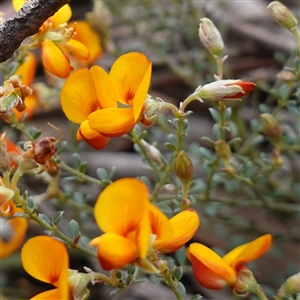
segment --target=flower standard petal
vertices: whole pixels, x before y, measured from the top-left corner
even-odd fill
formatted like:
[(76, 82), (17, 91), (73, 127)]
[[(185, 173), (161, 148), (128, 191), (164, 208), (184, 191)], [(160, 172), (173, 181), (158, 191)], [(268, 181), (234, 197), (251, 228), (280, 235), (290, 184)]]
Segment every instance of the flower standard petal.
[(28, 240), (24, 245), (21, 251), (21, 259), (25, 271), (35, 278), (44, 282), (52, 284), (58, 287), (60, 296), (60, 299), (68, 299), (68, 268), (69, 264), (68, 254), (66, 248), (62, 243), (55, 239), (47, 236), (37, 236)]
[(52, 41), (48, 39), (45, 39), (42, 43), (42, 61), (44, 66), (47, 71), (59, 77), (64, 78), (68, 77), (70, 72), (73, 68), (71, 67), (68, 59), (60, 48)]
[(101, 265), (104, 270), (108, 270), (122, 268), (131, 262), (138, 257), (138, 248), (134, 242), (124, 237), (114, 233), (106, 233), (96, 238), (89, 243), (89, 246), (97, 246), (97, 253), (98, 259)]
[(110, 232), (125, 236), (130, 232), (138, 228), (141, 221), (147, 214), (148, 204), (148, 189), (144, 183), (134, 178), (124, 178), (116, 181), (104, 189), (104, 190), (99, 196), (95, 205), (94, 213), (96, 221), (100, 229), (105, 232)]
[(199, 226), (200, 222), (198, 215), (195, 210), (191, 209), (186, 209), (188, 210), (183, 211), (171, 218), (169, 222), (172, 227), (174, 231), (174, 237), (165, 237), (165, 239), (154, 241), (154, 247), (159, 250), (163, 253), (167, 253), (174, 252), (180, 248), (188, 241), (192, 238)]
[(109, 76), (104, 69), (98, 66), (94, 66), (89, 69), (92, 74), (98, 102), (98, 105), (100, 109), (111, 108), (117, 108), (118, 106), (117, 95), (114, 84), (113, 84), (112, 80)]
[(219, 257), (216, 253), (207, 247), (201, 244), (197, 243), (192, 243), (187, 249), (186, 254), (192, 265), (193, 270), (195, 277), (200, 284), (207, 288), (212, 289), (219, 289), (223, 288), (226, 284), (234, 284), (236, 277), (235, 271)]
[(98, 105), (94, 84), (91, 72), (87, 69), (83, 68), (78, 70), (71, 74), (65, 82), (62, 89), (61, 96), (61, 105), (63, 110), (65, 114), (69, 120), (75, 123), (81, 123), (87, 119), (88, 115), (97, 109)]
[(27, 0), (13, 0), (12, 3), (13, 7), (16, 12), (21, 8), (26, 1)]
[(72, 12), (71, 7), (67, 4), (62, 7), (52, 16), (47, 20), (53, 23), (53, 27), (54, 29), (58, 27), (60, 24), (67, 23), (71, 17), (72, 16)]
[(226, 255), (223, 258), (223, 260), (228, 262), (228, 261), (232, 260), (230, 264), (236, 271), (245, 263), (249, 262), (256, 259), (265, 253), (270, 247), (272, 243), (272, 237), (270, 234), (266, 234), (256, 239), (249, 243), (240, 246), (236, 248), (231, 251)]
[(137, 52), (132, 52), (123, 55), (118, 58), (113, 65), (109, 74), (116, 86), (118, 95), (118, 101), (124, 104), (130, 105), (134, 107), (134, 120), (137, 121), (142, 109), (149, 88), (151, 76), (152, 64), (147, 58), (144, 54)]
[(88, 116), (89, 124), (92, 129), (99, 132), (104, 135), (110, 137), (116, 137), (121, 136), (131, 131), (135, 124), (133, 116), (133, 108), (110, 108), (98, 110), (92, 113)]
[(97, 132), (91, 129), (89, 125), (87, 120), (83, 122), (82, 122), (76, 136), (77, 140), (79, 140), (83, 139), (92, 147), (97, 150), (100, 150), (104, 148), (108, 143), (110, 139), (109, 137), (104, 136)]

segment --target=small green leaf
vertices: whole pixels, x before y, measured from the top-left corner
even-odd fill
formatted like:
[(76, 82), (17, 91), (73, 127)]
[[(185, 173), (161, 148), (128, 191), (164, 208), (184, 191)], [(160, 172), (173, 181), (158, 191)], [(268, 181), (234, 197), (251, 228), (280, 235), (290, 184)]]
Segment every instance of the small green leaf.
[[(184, 265), (186, 262), (186, 247), (184, 244), (184, 246), (180, 248), (180, 249), (175, 252), (175, 257), (176, 259), (180, 265)], [(178, 280), (180, 279), (179, 277)]]
[(41, 220), (49, 225), (52, 225), (50, 218), (44, 214), (38, 214), (38, 216)]
[(211, 153), (207, 148), (203, 147), (199, 147), (199, 151), (198, 149), (200, 155), (207, 159), (207, 160), (211, 160), (212, 159), (212, 155)]
[(80, 171), (78, 172), (85, 173), (87, 171), (88, 165), (86, 162), (85, 162), (81, 163), (81, 164), (78, 169)]
[(80, 230), (78, 222), (73, 219), (69, 222), (68, 227), (68, 231), (71, 237), (71, 238), (75, 238), (79, 233), (79, 229)]
[(219, 123), (221, 119), (219, 112), (214, 108), (209, 108), (209, 111), (212, 117), (215, 122), (215, 123)]
[(184, 297), (186, 296), (186, 290), (184, 286), (181, 282), (178, 282), (177, 289), (177, 290), (183, 298)]
[(195, 295), (190, 299), (193, 300), (199, 300), (203, 298), (201, 295), (197, 294)]
[(227, 122), (230, 118), (232, 114), (232, 109), (233, 108), (229, 107), (225, 110), (224, 115), (225, 122), (226, 120)]
[(182, 278), (183, 274), (183, 269), (180, 265), (179, 267), (174, 267), (172, 271), (173, 271), (172, 274), (173, 272), (173, 276), (176, 280), (180, 280)]
[(64, 211), (57, 211), (52, 220), (53, 224), (55, 224), (55, 225), (59, 223), (60, 222), (62, 217), (64, 213)]
[(221, 140), (221, 131), (218, 124), (214, 124), (212, 129), (213, 135), (216, 140)]
[(71, 158), (71, 164), (73, 167), (73, 168), (77, 169), (81, 164), (82, 163), (80, 155), (78, 153), (74, 153)]
[(173, 134), (169, 134), (168, 137), (169, 142), (173, 145), (176, 146), (178, 145), (178, 140), (177, 136), (176, 136)]
[(30, 197), (28, 197), (27, 200), (27, 205), (29, 209), (33, 209), (35, 206), (34, 200)]
[(127, 267), (127, 273), (130, 275), (134, 275), (136, 268), (132, 265), (129, 264)]
[(175, 146), (172, 144), (168, 142), (166, 143), (165, 144), (165, 145), (167, 148), (173, 152), (176, 151), (176, 146)]
[(102, 168), (97, 168), (96, 173), (98, 178), (103, 181), (108, 179), (108, 174), (106, 170)]
[(18, 212), (12, 215), (14, 216), (11, 217), (15, 217), (26, 218), (29, 216), (27, 214), (20, 212)]
[(34, 139), (38, 139), (40, 136), (42, 132), (43, 131), (36, 129), (38, 128), (32, 127), (29, 129), (29, 133), (33, 136)]

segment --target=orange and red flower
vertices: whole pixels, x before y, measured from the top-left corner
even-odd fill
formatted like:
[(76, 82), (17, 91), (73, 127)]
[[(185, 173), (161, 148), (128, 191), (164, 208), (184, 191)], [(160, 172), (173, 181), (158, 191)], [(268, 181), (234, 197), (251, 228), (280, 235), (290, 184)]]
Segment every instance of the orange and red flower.
[(98, 259), (103, 269), (108, 270), (121, 268), (131, 263), (136, 263), (150, 271), (156, 270), (147, 261), (147, 254), (153, 249), (157, 250), (163, 253), (169, 253), (175, 251), (184, 245), (194, 234), (199, 225), (199, 219), (197, 213), (193, 210), (188, 210), (181, 213), (169, 220), (159, 209), (149, 202), (149, 193), (145, 184), (138, 179), (130, 178), (123, 178), (109, 185), (99, 196), (95, 206), (95, 218), (99, 228), (105, 233), (90, 242), (89, 246), (96, 246)]
[(203, 286), (209, 289), (221, 289), (226, 285), (230, 285), (234, 287), (235, 281), (236, 283), (240, 271), (246, 268), (244, 264), (256, 259), (265, 253), (271, 245), (272, 241), (272, 237), (269, 233), (260, 237), (249, 243), (237, 247), (231, 251), (222, 258), (208, 247), (198, 243), (192, 243), (187, 249), (186, 254), (191, 263), (196, 280)]
[(71, 74), (64, 84), (61, 95), (61, 104), (64, 112), (69, 120), (80, 125), (77, 134), (77, 140), (85, 139), (92, 147), (99, 150), (105, 147), (111, 138), (121, 136), (131, 131), (134, 126), (142, 117), (142, 113), (150, 83), (151, 73), (151, 63), (144, 54), (136, 52), (131, 52), (119, 57), (113, 65), (108, 75), (100, 66), (93, 66), (90, 70), (86, 69), (81, 69)]
[[(71, 17), (72, 13), (70, 6), (66, 4), (51, 17), (46, 20), (40, 28), (38, 32), (34, 37), (29, 45), (32, 49), (41, 47), (42, 51), (42, 61), (44, 66), (47, 71), (59, 77), (64, 78), (68, 77), (73, 68), (70, 63), (69, 53), (80, 61), (86, 61), (87, 64), (101, 55), (102, 49), (98, 38), (94, 39), (96, 34), (88, 25), (83, 24), (84, 22), (72, 27), (67, 27), (67, 23)], [(13, 5), (15, 10), (18, 11), (27, 0), (13, 0)], [(75, 38), (76, 34), (76, 27), (77, 27), (79, 34), (78, 38)], [(85, 31), (85, 37), (82, 37), (82, 31)], [(92, 53), (92, 57), (90, 57), (90, 52)]]

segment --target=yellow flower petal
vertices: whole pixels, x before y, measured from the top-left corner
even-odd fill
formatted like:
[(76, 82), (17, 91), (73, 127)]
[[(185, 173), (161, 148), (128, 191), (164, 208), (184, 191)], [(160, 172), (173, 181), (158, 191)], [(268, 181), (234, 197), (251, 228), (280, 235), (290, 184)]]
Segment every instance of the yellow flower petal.
[(150, 218), (152, 233), (156, 235), (156, 239), (154, 243), (154, 248), (160, 250), (159, 246), (160, 240), (171, 239), (173, 238), (174, 234), (174, 230), (170, 223), (170, 222), (166, 215), (163, 214), (157, 207), (152, 204), (149, 204), (149, 210)]
[(27, 0), (13, 0), (12, 3), (13, 7), (16, 12), (21, 8), (26, 1)]
[(195, 210), (191, 209), (186, 209), (188, 210), (183, 211), (171, 218), (169, 222), (172, 227), (174, 231), (174, 236), (168, 238), (167, 235), (164, 239), (155, 241), (154, 243), (154, 247), (159, 250), (163, 253), (167, 253), (174, 252), (180, 248), (188, 241), (192, 238), (200, 224), (200, 221), (198, 215)]
[(113, 108), (111, 109), (104, 109), (98, 110), (92, 113), (88, 116), (89, 124), (92, 129), (99, 132), (104, 135), (110, 137), (116, 137), (121, 136), (131, 131), (135, 124), (133, 117), (133, 112), (132, 108)]
[(138, 250), (136, 245), (130, 240), (122, 236), (112, 233), (105, 233), (99, 237), (92, 240), (89, 244), (89, 246), (97, 246), (97, 255), (100, 263), (103, 269), (106, 270), (117, 269), (122, 268), (134, 260), (138, 255)]
[(75, 123), (81, 123), (87, 119), (88, 115), (97, 109), (98, 105), (96, 94), (93, 81), (92, 74), (88, 69), (83, 68), (76, 71), (69, 76), (65, 82), (62, 89), (61, 96), (61, 105), (63, 110), (65, 114), (69, 120)]
[(64, 78), (68, 77), (70, 72), (73, 68), (71, 67), (68, 59), (60, 48), (52, 41), (48, 39), (45, 39), (42, 43), (42, 61), (44, 66), (47, 71), (59, 77)]
[(272, 237), (270, 234), (266, 234), (256, 239), (249, 243), (240, 246), (236, 248), (231, 251), (226, 255), (223, 258), (224, 261), (229, 262), (232, 267), (236, 270), (238, 271), (239, 267), (245, 263), (249, 262), (258, 258), (264, 254), (270, 247), (272, 243)]
[(37, 236), (28, 240), (24, 245), (21, 252), (21, 258), (24, 269), (28, 273), (33, 277), (44, 282), (49, 283), (59, 288), (60, 298), (58, 299), (68, 299), (68, 274), (69, 260), (66, 248), (62, 243), (55, 239), (47, 236)]
[(80, 42), (85, 45), (88, 50), (89, 50), (90, 54), (89, 58), (84, 60), (85, 61), (80, 60), (83, 64), (89, 65), (96, 61), (102, 54), (103, 53), (103, 49), (102, 49), (99, 35), (95, 32), (87, 22), (83, 21), (77, 21), (75, 22), (70, 22), (68, 25), (69, 28), (73, 27), (74, 28), (75, 26), (75, 31), (76, 33), (73, 38), (74, 39)]
[(111, 79), (104, 69), (98, 66), (94, 66), (89, 69), (92, 74), (93, 79), (97, 97), (98, 103), (100, 109), (111, 108), (117, 108), (118, 106), (117, 95), (115, 87)]
[(21, 76), (20, 77), (20, 79), (23, 84), (29, 86), (32, 84), (35, 76), (36, 68), (37, 63), (35, 55), (33, 53), (29, 52), (24, 61), (22, 65), (16, 70), (15, 75)]
[(70, 39), (69, 41), (63, 44), (63, 48), (64, 48), (77, 58), (82, 59), (88, 59), (90, 55), (90, 53), (86, 46), (80, 42), (74, 39)]
[(152, 64), (147, 58), (144, 54), (136, 52), (132, 52), (123, 55), (118, 58), (113, 65), (109, 74), (116, 86), (118, 95), (118, 101), (124, 104), (133, 106), (134, 110), (134, 117), (135, 123), (139, 117), (143, 107), (150, 84)]
[(69, 5), (67, 4), (66, 4), (57, 11), (54, 15), (50, 17), (47, 21), (49, 21), (53, 23), (53, 27), (54, 29), (58, 27), (60, 24), (67, 23), (71, 17), (72, 15), (72, 11)]
[(58, 288), (54, 289), (40, 293), (37, 295), (29, 299), (32, 300), (51, 300), (55, 299), (68, 300), (68, 298), (61, 298), (61, 296), (60, 292)]
[(104, 148), (108, 143), (110, 139), (111, 138), (106, 137), (95, 131), (91, 129), (88, 123), (88, 121), (84, 121), (78, 130), (77, 135), (77, 140), (81, 140), (82, 138), (92, 147), (97, 150), (100, 150)]
[(192, 243), (187, 250), (186, 254), (188, 258), (191, 262), (194, 274), (197, 281), (203, 286), (209, 289), (222, 289), (225, 285), (229, 284), (231, 285), (235, 283), (236, 277), (234, 270), (221, 259), (217, 254), (207, 247), (201, 244), (197, 243)]
[(0, 258), (3, 258), (11, 254), (19, 248), (23, 241), (24, 240), (27, 229), (27, 220), (24, 218), (21, 218), (15, 217), (11, 219), (3, 226), (2, 222), (1, 224), (1, 228), (0, 249)]
[(99, 196), (95, 205), (94, 212), (96, 221), (100, 229), (105, 232), (110, 232), (125, 236), (138, 227), (141, 220), (147, 216), (148, 202), (148, 189), (144, 183), (134, 178), (124, 178), (116, 181), (104, 189), (104, 190)]

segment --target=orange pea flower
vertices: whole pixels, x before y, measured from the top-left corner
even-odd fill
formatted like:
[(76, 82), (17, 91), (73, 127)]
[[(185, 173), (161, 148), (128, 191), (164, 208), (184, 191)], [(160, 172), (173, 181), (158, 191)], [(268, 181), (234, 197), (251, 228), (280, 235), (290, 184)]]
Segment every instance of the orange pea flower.
[(27, 219), (18, 217), (12, 217), (15, 213), (20, 212), (24, 212), (21, 208), (17, 208), (11, 199), (14, 194), (14, 192), (2, 184), (2, 179), (0, 176), (0, 224), (1, 228), (0, 243), (0, 258), (3, 258), (11, 254), (16, 251), (23, 241), (27, 230)]
[[(146, 258), (151, 247), (163, 253), (168, 253), (176, 251), (193, 236), (199, 225), (199, 218), (195, 211), (191, 209), (182, 212), (169, 220), (161, 211), (149, 202), (149, 193), (145, 184), (137, 179), (131, 178), (124, 178), (116, 181), (105, 189), (99, 196), (95, 206), (95, 218), (98, 225), (104, 234), (92, 240), (89, 245), (97, 247), (97, 253), (100, 264), (106, 270), (121, 268), (130, 263), (136, 263), (152, 271), (155, 269), (148, 266)], [(151, 246), (150, 240), (155, 240)]]
[(43, 292), (30, 299), (42, 300), (40, 299), (69, 299), (68, 271), (69, 265), (69, 259), (67, 249), (60, 241), (48, 236), (36, 236), (27, 241), (22, 248), (21, 253), (21, 259), (25, 271), (35, 278), (44, 282), (54, 285), (57, 288)]
[[(34, 54), (29, 52), (23, 63), (16, 71), (15, 74), (19, 76), (22, 83), (30, 87), (32, 84), (35, 76), (37, 61), (36, 63), (36, 58)], [(26, 97), (25, 101), (26, 109), (20, 112), (16, 109), (14, 109), (16, 116), (18, 120), (21, 120), (22, 116), (26, 113), (26, 119), (28, 119), (32, 117), (37, 107), (38, 103), (37, 96), (34, 90), (33, 89), (33, 93), (30, 96)]]
[(90, 242), (89, 246), (96, 246), (98, 259), (103, 269), (108, 270), (121, 268), (139, 258), (145, 258), (148, 250), (150, 235), (150, 228), (148, 210), (148, 191), (146, 185), (142, 182), (133, 178), (124, 178), (114, 182), (105, 189), (99, 196), (94, 209), (96, 221), (99, 227), (104, 233)]
[(151, 204), (149, 210), (151, 223), (152, 233), (156, 236), (155, 240), (153, 244), (153, 248), (160, 251), (162, 253), (169, 253), (177, 251), (180, 248), (188, 241), (192, 238), (200, 224), (199, 218), (195, 210), (191, 209), (186, 210), (181, 212), (173, 217), (169, 220), (158, 208)]
[(83, 139), (94, 148), (99, 150), (105, 147), (111, 138), (121, 136), (131, 131), (135, 124), (141, 120), (143, 109), (150, 83), (152, 64), (143, 53), (132, 52), (121, 56), (115, 61), (108, 75), (100, 66), (94, 66), (90, 69), (81, 69), (72, 73), (66, 81), (62, 89), (61, 98), (61, 104), (64, 112), (69, 120), (80, 125), (77, 134), (77, 140)]
[[(42, 51), (42, 61), (44, 66), (47, 71), (59, 77), (64, 78), (68, 77), (73, 68), (70, 64), (68, 53), (70, 53), (76, 58), (80, 60), (88, 60), (90, 56), (89, 49), (81, 42), (73, 38), (75, 31), (74, 27), (67, 28), (67, 23), (71, 17), (72, 13), (70, 6), (66, 4), (51, 17), (46, 20), (40, 28), (33, 41), (29, 46), (31, 48), (37, 48), (41, 47)], [(15, 10), (18, 11), (27, 0), (13, 0), (13, 5)], [(89, 45), (93, 44), (91, 41)]]
[(272, 241), (272, 237), (270, 234), (266, 234), (249, 243), (247, 243), (237, 247), (231, 251), (222, 258), (208, 247), (198, 243), (192, 243), (187, 249), (186, 254), (191, 263), (196, 280), (203, 286), (209, 289), (220, 289), (227, 285), (234, 286), (240, 271), (246, 268), (244, 264), (256, 259), (265, 253), (271, 245)]

